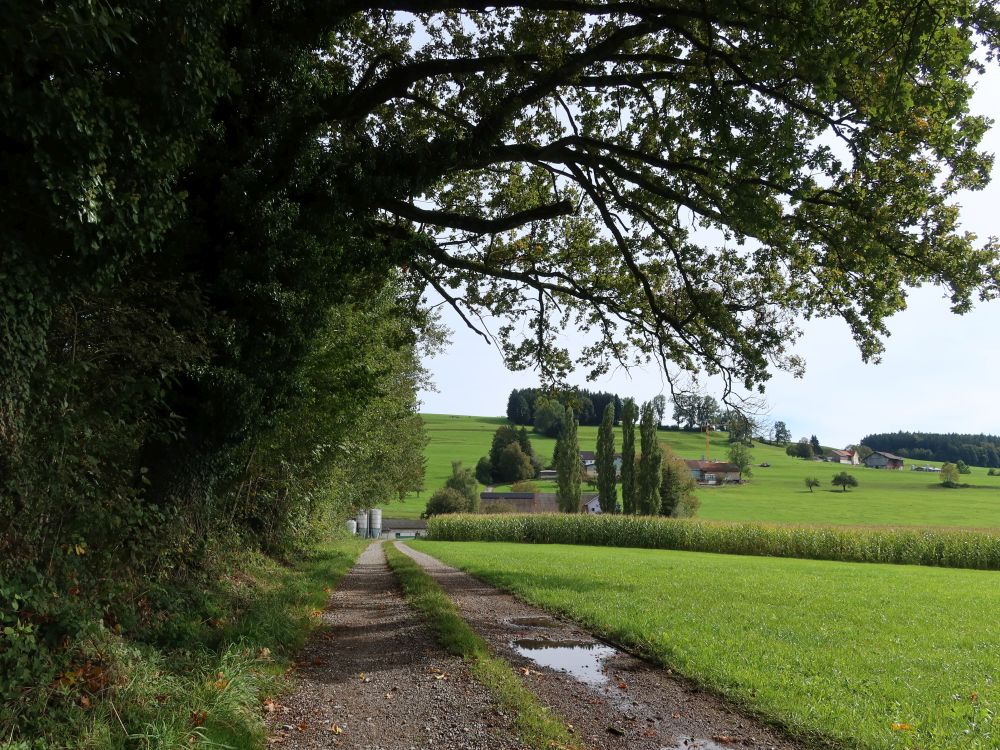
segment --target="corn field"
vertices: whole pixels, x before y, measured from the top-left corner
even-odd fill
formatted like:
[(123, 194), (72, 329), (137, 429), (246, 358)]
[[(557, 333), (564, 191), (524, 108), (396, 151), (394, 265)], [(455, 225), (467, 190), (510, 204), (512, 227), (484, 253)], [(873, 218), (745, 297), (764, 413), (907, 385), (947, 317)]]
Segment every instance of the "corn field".
[(729, 523), (647, 516), (545, 514), (456, 515), (433, 517), (428, 524), (428, 538), (441, 541), (484, 541), (612, 546), (708, 552), (729, 554), (996, 570), (1000, 570), (1000, 533), (983, 531), (863, 528), (811, 526), (782, 526), (757, 523)]

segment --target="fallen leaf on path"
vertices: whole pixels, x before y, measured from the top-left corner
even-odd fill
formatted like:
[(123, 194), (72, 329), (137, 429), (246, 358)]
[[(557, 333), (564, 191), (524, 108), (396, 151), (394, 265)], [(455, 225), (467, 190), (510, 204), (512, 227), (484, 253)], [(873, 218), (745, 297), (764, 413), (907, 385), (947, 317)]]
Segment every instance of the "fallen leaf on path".
[(738, 741), (735, 737), (727, 735), (713, 735), (712, 740), (720, 744), (734, 744)]
[(520, 669), (523, 675), (527, 676), (532, 675), (536, 675), (541, 676), (542, 674), (541, 672), (531, 669), (527, 667), (521, 667)]
[(272, 698), (268, 697), (263, 701), (263, 706), (264, 710), (268, 713), (273, 713), (276, 709), (276, 705)]
[(304, 721), (300, 721), (295, 727), (298, 731), (303, 732), (308, 729), (308, 723)]
[(618, 688), (622, 690), (627, 690), (628, 688), (627, 684), (623, 681), (620, 681), (617, 685)]
[(329, 727), (329, 731), (333, 733), (338, 735), (343, 733), (343, 729), (338, 723), (334, 723)]

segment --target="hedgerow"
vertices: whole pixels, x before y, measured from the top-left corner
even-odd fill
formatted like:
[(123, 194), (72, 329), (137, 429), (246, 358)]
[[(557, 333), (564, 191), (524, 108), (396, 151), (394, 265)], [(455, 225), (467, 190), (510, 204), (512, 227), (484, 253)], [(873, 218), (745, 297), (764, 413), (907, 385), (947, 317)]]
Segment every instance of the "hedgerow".
[(612, 546), (680, 550), (745, 555), (996, 570), (1000, 570), (1000, 534), (988, 532), (926, 529), (890, 529), (807, 526), (781, 526), (758, 523), (730, 523), (646, 516), (541, 514), (523, 515), (452, 515), (433, 518), (428, 525), (428, 538), (442, 541), (484, 541)]

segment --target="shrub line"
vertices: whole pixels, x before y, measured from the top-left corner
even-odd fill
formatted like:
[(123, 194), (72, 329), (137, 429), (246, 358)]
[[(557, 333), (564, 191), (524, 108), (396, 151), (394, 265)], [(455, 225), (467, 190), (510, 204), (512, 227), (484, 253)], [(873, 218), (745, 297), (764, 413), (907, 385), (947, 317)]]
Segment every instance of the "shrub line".
[(477, 635), (459, 613), (454, 604), (437, 583), (420, 565), (391, 544), (384, 544), (388, 562), (401, 584), (406, 599), (430, 624), (439, 642), (448, 652), (465, 660), (474, 678), (487, 688), (496, 702), (514, 716), (522, 740), (535, 750), (569, 749), (576, 747), (564, 723), (553, 716), (520, 681), (511, 667), (506, 661), (493, 655), (485, 641)]
[(562, 514), (503, 514), (499, 515), (451, 515), (432, 518), (428, 524), (428, 538), (437, 541), (465, 541), (568, 544), (663, 549), (743, 555), (992, 570), (1000, 570), (1000, 533), (923, 529), (863, 529), (820, 526), (780, 526), (749, 522), (732, 523), (647, 516)]

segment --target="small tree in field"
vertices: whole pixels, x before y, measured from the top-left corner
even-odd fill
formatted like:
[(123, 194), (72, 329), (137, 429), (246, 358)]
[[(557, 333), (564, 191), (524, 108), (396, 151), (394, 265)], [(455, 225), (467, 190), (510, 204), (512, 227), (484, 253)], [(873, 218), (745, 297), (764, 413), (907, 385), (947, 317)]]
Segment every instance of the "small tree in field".
[(730, 447), (728, 456), (730, 462), (739, 468), (743, 479), (748, 479), (752, 477), (752, 456), (744, 443), (733, 443)]
[(959, 469), (955, 464), (949, 463), (945, 463), (941, 468), (940, 476), (941, 478), (941, 483), (946, 487), (953, 488), (958, 486), (959, 482)]
[(964, 460), (959, 459), (955, 464), (957, 472), (962, 475), (971, 473), (971, 470)]
[(470, 504), (467, 498), (459, 491), (449, 487), (445, 487), (435, 492), (428, 501), (423, 516), (427, 518), (436, 515), (465, 512), (470, 510)]
[(818, 487), (822, 484), (819, 479), (814, 477), (809, 477), (804, 480), (805, 485), (809, 490), (811, 494), (813, 492), (813, 488)]
[(780, 444), (788, 444), (791, 440), (791, 434), (785, 422), (780, 420), (775, 422), (774, 427), (774, 441)]
[(806, 459), (811, 459), (814, 454), (812, 446), (807, 439), (801, 438), (797, 443), (791, 444), (786, 447), (786, 454), (790, 456)]
[(696, 483), (686, 462), (675, 454), (668, 446), (661, 446), (662, 450), (661, 475), (662, 475), (659, 491), (660, 499), (659, 513), (664, 516), (681, 517), (691, 517), (695, 514), (700, 504), (694, 494), (696, 487)]
[(854, 487), (858, 486), (858, 481), (854, 476), (846, 472), (841, 472), (834, 476), (831, 482), (833, 486), (840, 486), (843, 492), (847, 492), (847, 487)]
[(478, 482), (485, 485), (489, 485), (493, 483), (492, 473), (493, 471), (493, 467), (489, 457), (483, 455), (479, 460), (476, 466), (475, 475)]

